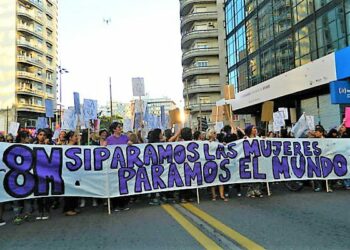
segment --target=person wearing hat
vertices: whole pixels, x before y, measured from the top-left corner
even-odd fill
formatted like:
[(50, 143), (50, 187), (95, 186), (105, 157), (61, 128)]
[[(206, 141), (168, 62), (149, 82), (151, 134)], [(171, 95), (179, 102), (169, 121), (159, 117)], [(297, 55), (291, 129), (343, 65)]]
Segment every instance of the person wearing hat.
[[(253, 198), (258, 197), (263, 197), (263, 195), (261, 189), (261, 184), (259, 183), (248, 184), (248, 190), (246, 196), (249, 197)], [(245, 128), (244, 133), (245, 131), (245, 139), (250, 138), (254, 138), (258, 137), (258, 131), (255, 125), (249, 125)]]

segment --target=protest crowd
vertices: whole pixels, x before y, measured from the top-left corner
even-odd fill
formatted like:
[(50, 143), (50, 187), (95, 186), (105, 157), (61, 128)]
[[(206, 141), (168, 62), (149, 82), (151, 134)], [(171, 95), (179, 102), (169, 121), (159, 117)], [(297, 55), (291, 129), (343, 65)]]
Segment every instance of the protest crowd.
[[(131, 131), (124, 133), (123, 128), (123, 124), (119, 122), (113, 122), (110, 126), (109, 130), (105, 129), (101, 129), (98, 133), (92, 133), (89, 138), (88, 133), (81, 133), (73, 131), (60, 131), (58, 138), (53, 138), (53, 132), (50, 128), (36, 130), (35, 136), (30, 135), (28, 131), (20, 130), (16, 136), (10, 134), (6, 135), (0, 134), (0, 143), (38, 144), (55, 145), (95, 145), (99, 146), (118, 145), (130, 145), (146, 143), (150, 144), (154, 143), (192, 141), (201, 141), (218, 142), (223, 144), (227, 144), (240, 139), (254, 138), (261, 137), (266, 139), (273, 138), (293, 138), (291, 132), (282, 127), (278, 133), (262, 130), (253, 125), (249, 125), (243, 129), (233, 126), (233, 124), (224, 126), (218, 134), (214, 128), (208, 128), (206, 132), (197, 131), (193, 132), (190, 128), (186, 127), (174, 132), (170, 129), (162, 130), (158, 128), (151, 130), (145, 138), (142, 138), (141, 131), (134, 133)], [(7, 223), (3, 220), (3, 215), (5, 211), (12, 214), (13, 222), (16, 226), (28, 221), (45, 220), (49, 219), (51, 209), (61, 209), (65, 216), (74, 216), (79, 214), (86, 205), (90, 204), (94, 207), (103, 206), (107, 206), (107, 200), (103, 199), (71, 197), (52, 197), (48, 198), (26, 199), (0, 204), (0, 226), (3, 226)], [(132, 203), (146, 200), (149, 205), (160, 205), (164, 203), (177, 203), (194, 202), (196, 195), (194, 190), (188, 189), (187, 190), (171, 191), (141, 195), (128, 196), (113, 198), (111, 200), (112, 209), (116, 212), (129, 210)], [(208, 197), (213, 201), (220, 200), (226, 202), (234, 196), (240, 197), (243, 195), (248, 198), (263, 197), (267, 191), (263, 184), (259, 183), (252, 184), (237, 184), (221, 185), (214, 187), (207, 188)], [(307, 138), (350, 138), (350, 130), (342, 124), (337, 128), (333, 128), (327, 132), (321, 125), (316, 125), (314, 129), (307, 132)], [(350, 189), (350, 180), (332, 180), (327, 191), (332, 192), (334, 188)], [(311, 181), (312, 187), (315, 192), (319, 192), (325, 189), (324, 181)]]

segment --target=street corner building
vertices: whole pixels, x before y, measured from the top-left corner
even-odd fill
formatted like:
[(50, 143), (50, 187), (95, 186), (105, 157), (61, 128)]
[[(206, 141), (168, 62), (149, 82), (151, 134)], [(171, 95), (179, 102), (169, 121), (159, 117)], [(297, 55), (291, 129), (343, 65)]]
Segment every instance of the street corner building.
[(45, 116), (45, 100), (52, 100), (54, 108), (56, 105), (56, 82), (58, 31), (58, 5), (57, 0), (0, 0), (0, 7), (1, 12), (0, 19), (0, 59), (0, 131), (6, 131), (6, 124), (12, 121), (16, 121), (20, 123), (21, 127), (31, 128), (35, 128), (37, 118)]
[(225, 0), (225, 19), (228, 75), (229, 83), (233, 85), (236, 93), (235, 99), (230, 102), (235, 114), (249, 114), (255, 117), (258, 125), (261, 118), (262, 103), (266, 101), (273, 101), (275, 111), (280, 107), (291, 108), (298, 117), (303, 113), (314, 116), (315, 124), (320, 123), (327, 129), (339, 125), (342, 120), (345, 104), (349, 103), (350, 91), (349, 79), (350, 75), (349, 61), (350, 55), (350, 0)]
[(204, 120), (210, 125), (213, 121), (210, 120), (212, 108), (216, 106), (216, 102), (221, 99), (223, 85), (227, 83), (226, 51), (224, 21), (224, 0), (180, 0), (181, 36), (182, 61), (183, 71), (182, 77), (183, 83), (183, 92), (186, 114), (186, 120), (189, 121), (189, 126), (199, 128), (199, 121)]

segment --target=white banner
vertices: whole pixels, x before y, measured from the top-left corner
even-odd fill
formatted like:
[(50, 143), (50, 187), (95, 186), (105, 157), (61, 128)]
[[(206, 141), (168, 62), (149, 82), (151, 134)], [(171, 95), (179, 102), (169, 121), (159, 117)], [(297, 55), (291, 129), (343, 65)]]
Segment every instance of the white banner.
[(68, 146), (28, 145), (0, 143), (0, 153), (3, 157), (0, 167), (0, 202), (45, 196), (69, 196), (105, 198), (157, 192), (213, 186), (224, 184), (319, 179), (350, 179), (348, 164), (350, 145), (350, 139), (272, 139), (268, 140), (256, 139), (236, 141), (225, 146), (222, 144), (196, 141), (175, 143), (126, 145), (102, 147), (92, 146)]

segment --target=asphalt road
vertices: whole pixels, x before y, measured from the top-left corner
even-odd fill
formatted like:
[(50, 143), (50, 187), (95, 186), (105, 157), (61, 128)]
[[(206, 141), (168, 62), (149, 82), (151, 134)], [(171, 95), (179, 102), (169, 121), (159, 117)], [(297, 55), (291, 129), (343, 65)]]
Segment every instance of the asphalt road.
[[(245, 242), (252, 243), (267, 249), (350, 249), (350, 191), (338, 190), (332, 193), (314, 193), (309, 187), (298, 193), (290, 192), (275, 184), (272, 188), (272, 197), (257, 198), (233, 197), (227, 202), (219, 200), (213, 202), (201, 193), (201, 204), (191, 203), (203, 213), (203, 218), (198, 219), (189, 208), (177, 205), (159, 206), (149, 206), (145, 200), (141, 200), (131, 206), (131, 210), (124, 212), (115, 212), (111, 215), (107, 215), (107, 210), (102, 206), (95, 208), (89, 207), (83, 209), (80, 215), (72, 217), (66, 217), (56, 209), (48, 221), (27, 222), (21, 225), (14, 225), (9, 221), (13, 213), (6, 211), (5, 218), (8, 222), (7, 226), (0, 227), (0, 249), (193, 249), (214, 248), (215, 244), (222, 248), (242, 248), (242, 240), (237, 234), (246, 237)], [(227, 226), (227, 235), (218, 228), (214, 228), (219, 222)], [(187, 228), (191, 224), (200, 232)], [(210, 245), (207, 240), (212, 240), (214, 245)], [(215, 223), (211, 221), (209, 217), (216, 219)]]

